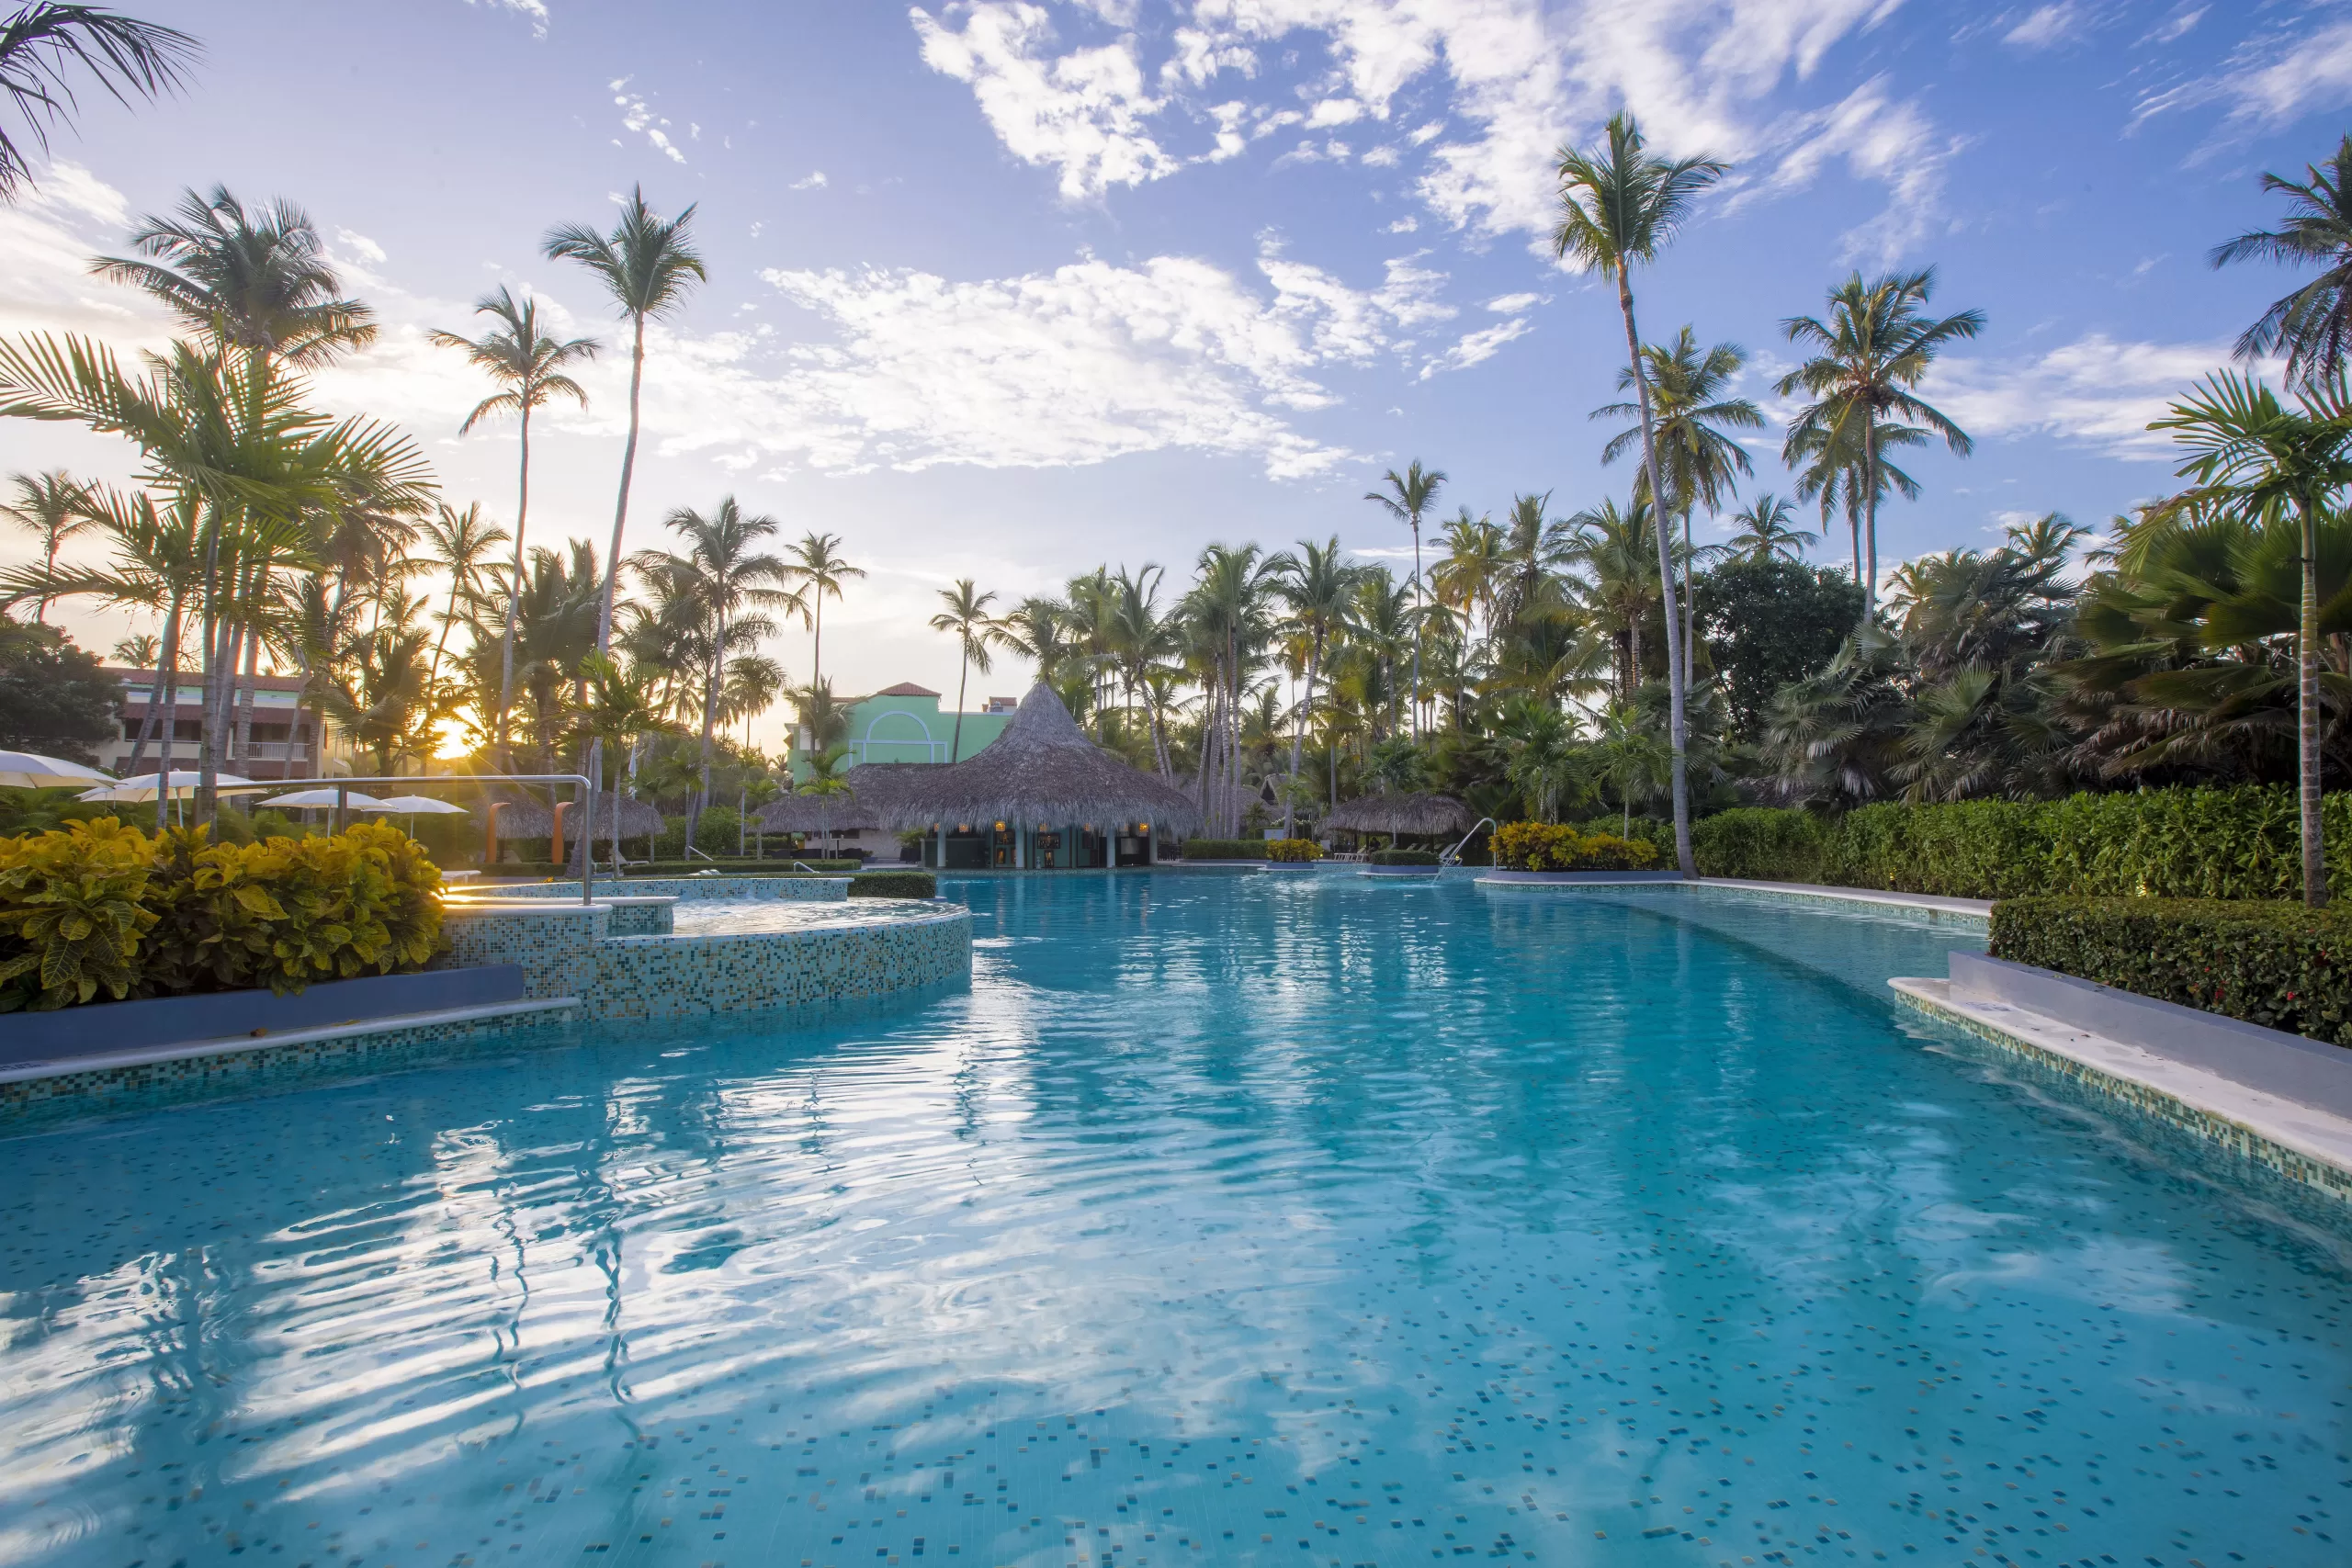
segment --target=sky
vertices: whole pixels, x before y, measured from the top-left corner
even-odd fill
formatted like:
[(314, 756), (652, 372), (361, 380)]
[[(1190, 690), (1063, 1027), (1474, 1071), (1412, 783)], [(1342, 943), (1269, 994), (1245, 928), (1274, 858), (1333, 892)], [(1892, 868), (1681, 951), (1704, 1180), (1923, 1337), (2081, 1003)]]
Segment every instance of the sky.
[[(609, 536), (626, 416), (627, 336), (585, 274), (540, 252), (550, 225), (608, 223), (632, 185), (665, 213), (691, 204), (709, 282), (650, 337), (628, 548), (663, 544), (667, 513), (734, 498), (797, 536), (826, 529), (869, 574), (826, 611), (825, 671), (851, 694), (911, 679), (955, 695), (955, 643), (927, 627), (941, 589), (969, 576), (1002, 606), (1103, 563), (1185, 573), (1206, 543), (1338, 538), (1364, 558), (1406, 559), (1406, 532), (1363, 495), (1416, 457), (1450, 476), (1437, 511), (1501, 514), (1519, 492), (1548, 492), (1555, 515), (1627, 492), (1631, 468), (1600, 462), (1624, 340), (1612, 290), (1553, 258), (1554, 152), (1629, 107), (1659, 151), (1722, 157), (1733, 170), (1634, 290), (1644, 335), (1742, 345), (1741, 390), (1766, 409), (1745, 491), (1789, 490), (1772, 383), (1795, 362), (1781, 327), (1850, 273), (1936, 267), (1935, 307), (1988, 317), (1922, 389), (1976, 439), (1972, 457), (1922, 456), (1922, 496), (1883, 517), (1881, 561), (1997, 540), (2005, 525), (2055, 509), (2093, 526), (2169, 485), (2171, 457), (2146, 423), (2230, 354), (2234, 338), (2294, 276), (2271, 266), (2208, 267), (2212, 245), (2282, 214), (2257, 182), (2329, 152), (2352, 105), (2352, 3), (1930, 5), (1917, 0), (976, 0), (956, 4), (408, 0), (399, 6), (288, 0), (136, 0), (132, 10), (198, 35), (207, 52), (185, 94), (130, 110), (91, 95), (30, 195), (0, 213), (0, 333), (85, 332), (130, 350), (164, 342), (169, 325), (136, 295), (87, 276), (86, 263), (191, 186), (300, 204), (384, 328), (377, 346), (317, 378), (322, 405), (396, 421), (416, 437), (450, 500), (512, 524), (517, 446), (511, 423), (457, 431), (489, 385), (428, 333), (480, 331), (472, 304), (500, 284), (537, 295), (562, 332), (603, 339), (586, 407), (535, 421), (531, 542)], [(57, 425), (0, 421), (0, 468), (127, 477), (126, 446)], [(135, 626), (74, 610), (66, 620), (101, 651)], [(1018, 694), (1028, 672), (1003, 656), (970, 695)], [(766, 649), (805, 681), (809, 637), (797, 626)]]

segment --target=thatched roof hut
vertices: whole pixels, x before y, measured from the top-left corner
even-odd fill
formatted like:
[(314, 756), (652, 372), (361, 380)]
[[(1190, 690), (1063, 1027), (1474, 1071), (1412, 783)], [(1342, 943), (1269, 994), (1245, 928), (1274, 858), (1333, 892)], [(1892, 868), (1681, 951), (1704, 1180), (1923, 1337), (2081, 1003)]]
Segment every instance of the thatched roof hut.
[(852, 791), (830, 795), (793, 794), (771, 802), (760, 808), (756, 816), (761, 830), (772, 833), (854, 833), (879, 828), (882, 824), (875, 808)]
[(902, 765), (890, 771), (876, 799), (864, 778), (876, 765), (854, 768), (848, 776), (863, 796), (873, 801), (886, 826), (902, 829), (1001, 821), (1035, 827), (1149, 822), (1157, 834), (1182, 835), (1198, 832), (1201, 818), (1193, 800), (1170, 784), (1123, 763), (1088, 739), (1050, 687), (1040, 681), (1023, 700), (1012, 720), (997, 739), (970, 759), (946, 765)]
[(1339, 831), (1429, 837), (1465, 833), (1475, 818), (1469, 807), (1458, 798), (1434, 794), (1383, 794), (1365, 796), (1344, 804), (1324, 819), (1324, 828)]
[[(661, 812), (649, 803), (618, 795), (615, 791), (598, 791), (594, 802), (594, 833), (599, 842), (608, 841), (613, 832), (614, 810), (620, 810), (620, 835), (627, 840), (658, 835), (664, 826)], [(498, 833), (503, 840), (526, 840), (552, 837), (552, 812), (545, 802), (527, 796), (507, 799), (498, 819)], [(566, 834), (576, 834), (581, 827), (581, 814), (576, 808), (566, 813)], [(571, 791), (561, 791), (563, 797), (569, 801)]]

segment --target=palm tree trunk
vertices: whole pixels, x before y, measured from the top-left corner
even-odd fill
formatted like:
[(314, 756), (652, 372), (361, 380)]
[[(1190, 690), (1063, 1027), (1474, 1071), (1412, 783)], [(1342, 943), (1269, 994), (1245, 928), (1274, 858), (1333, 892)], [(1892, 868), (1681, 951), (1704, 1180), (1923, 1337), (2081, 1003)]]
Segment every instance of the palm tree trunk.
[(530, 409), (526, 403), (521, 413), (521, 457), (518, 473), (517, 525), (514, 533), (514, 559), (508, 585), (502, 648), (502, 671), (499, 706), (494, 729), (496, 755), (503, 771), (514, 772), (509, 729), (514, 687), (514, 655), (520, 595), (523, 590), (528, 495), (528, 431)]
[(1690, 833), (1685, 686), (1680, 667), (1679, 628), (1666, 524), (1657, 513), (1657, 502), (1665, 493), (1660, 483), (1655, 443), (1650, 393), (1640, 349), (1628, 271), (1622, 257), (1616, 268), (1622, 313), (1627, 335), (1629, 356), (1639, 401), (1645, 460), (1657, 539), (1669, 681), (1672, 768), (1672, 804), (1679, 869), (1686, 879), (1696, 878)]
[(155, 688), (151, 689), (150, 717), (155, 716), (158, 695), (163, 701), (161, 720), (164, 739), (157, 756), (156, 831), (162, 832), (168, 821), (168, 777), (176, 734), (178, 672), (183, 603), (175, 599), (165, 619)]
[(812, 617), (812, 687), (821, 680), (821, 605), (823, 593), (820, 586), (812, 588), (814, 599)]
[(1417, 509), (1410, 518), (1414, 545), (1415, 622), (1413, 631), (1412, 682), (1408, 696), (1411, 718), (1411, 733), (1417, 740), (1419, 733), (1420, 660), (1423, 604), (1422, 599), (1419, 515)]
[[(695, 843), (700, 816), (707, 807), (713, 762), (715, 720), (719, 699), (727, 635), (726, 622), (722, 615), (717, 624), (712, 660), (707, 671), (700, 740), (700, 774), (698, 790), (689, 808), (685, 844), (691, 849)], [(591, 771), (592, 786), (599, 776)]]
[(2308, 500), (2301, 506), (2301, 542), (2302, 547), (2299, 647), (2299, 804), (2305, 904), (2312, 908), (2324, 908), (2329, 900), (2322, 813), (2321, 708), (2319, 696), (2320, 625), (2316, 579), (2316, 511)]
[(956, 719), (952, 730), (950, 763), (960, 760), (960, 730), (967, 684), (969, 654), (971, 646), (968, 628), (961, 641), (962, 658), (959, 664), (959, 681)]
[(1306, 669), (1305, 694), (1295, 723), (1289, 771), (1289, 784), (1285, 793), (1283, 835), (1286, 840), (1295, 837), (1294, 821), (1295, 788), (1301, 765), (1305, 725), (1313, 702), (1320, 648), (1311, 644)]
[[(617, 496), (615, 524), (600, 605), (596, 649), (599, 655), (608, 655), (615, 612), (618, 573), (636, 454), (639, 438), (642, 370), (644, 356), (644, 317), (640, 312), (634, 317), (628, 429)], [(602, 738), (590, 739), (582, 770), (594, 787), (602, 772)], [(586, 835), (582, 836), (582, 877), (587, 878), (590, 855)], [(693, 818), (698, 815), (699, 806), (690, 815), (688, 843), (693, 841)], [(703, 795), (707, 795), (707, 763), (706, 760)], [(706, 713), (706, 756), (708, 716)]]
[(231, 755), (250, 767), (252, 753), (252, 734), (258, 674), (258, 658), (261, 641), (257, 626), (245, 637), (243, 688), (236, 696), (237, 718)]
[(1874, 422), (1866, 409), (1866, 427), (1864, 433), (1864, 513), (1867, 574), (1863, 583), (1863, 624), (1868, 625), (1874, 617), (1877, 587), (1875, 524), (1878, 501), (1878, 461)]

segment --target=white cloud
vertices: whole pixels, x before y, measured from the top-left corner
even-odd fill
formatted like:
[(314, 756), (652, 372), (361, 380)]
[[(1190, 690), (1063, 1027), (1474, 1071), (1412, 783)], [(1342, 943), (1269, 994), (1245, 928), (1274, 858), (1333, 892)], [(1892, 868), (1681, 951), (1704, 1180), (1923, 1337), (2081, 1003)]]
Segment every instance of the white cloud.
[(348, 229), (338, 227), (335, 231), (337, 243), (371, 263), (382, 265), (388, 258), (387, 254), (381, 245), (368, 237)]
[(826, 187), (829, 183), (827, 175), (820, 170), (816, 170), (797, 181), (791, 182), (788, 187), (793, 190), (820, 189)]
[(1147, 89), (1133, 39), (1050, 57), (1055, 33), (1046, 9), (1024, 0), (980, 0), (975, 4), (943, 8), (940, 18), (918, 8), (911, 13), (926, 64), (971, 85), (983, 114), (1011, 153), (1027, 164), (1058, 167), (1060, 194), (1073, 201), (1099, 196), (1112, 185), (1136, 185), (1174, 173), (1181, 163), (1162, 150), (1144, 123), (1164, 105)]
[(2004, 41), (2028, 49), (2046, 49), (2069, 40), (2086, 19), (2074, 0), (2057, 0), (2057, 3), (2040, 6), (2004, 35)]
[(1515, 314), (1528, 310), (1541, 301), (1542, 296), (1530, 292), (1505, 295), (1487, 301), (1484, 308), (1489, 311), (1505, 314)]
[(550, 14), (543, 0), (466, 0), (469, 5), (487, 3), (491, 8), (512, 11), (523, 16), (530, 20), (534, 36), (543, 38), (547, 36)]
[(1788, 120), (1775, 129), (1771, 138), (1781, 149), (1767, 174), (1735, 195), (1735, 202), (1802, 190), (1813, 185), (1828, 164), (1840, 159), (1853, 177), (1883, 182), (1890, 191), (1890, 204), (1878, 217), (1844, 235), (1842, 260), (1866, 256), (1883, 263), (1894, 259), (1923, 236), (1940, 210), (1946, 163), (1964, 146), (1963, 139), (1939, 134), (1915, 103), (1891, 100), (1884, 76), (1864, 83), (1837, 105)]
[(2338, 21), (2300, 37), (2290, 28), (2267, 31), (2239, 45), (2221, 71), (2144, 97), (2135, 111), (2134, 124), (2157, 114), (2217, 102), (2229, 105), (2228, 122), (2241, 130), (2256, 130), (2279, 127), (2308, 112), (2338, 108), (2352, 101), (2352, 21)]
[[(1287, 123), (1317, 129), (1388, 116), (1399, 93), (1425, 76), (1442, 80), (1446, 108), (1406, 137), (1430, 157), (1416, 194), (1445, 223), (1487, 235), (1544, 233), (1552, 219), (1552, 155), (1563, 141), (1589, 134), (1615, 107), (1630, 105), (1668, 152), (1706, 148), (1731, 158), (1786, 157), (1804, 127), (1759, 122), (1751, 107), (1789, 81), (1808, 78), (1834, 43), (1871, 28), (1898, 0), (1193, 0), (1185, 24), (1151, 47), (1169, 51), (1152, 67), (1134, 32), (1102, 42), (1063, 44), (1045, 6), (1028, 0), (972, 0), (911, 15), (927, 63), (971, 85), (984, 116), (1015, 158), (1056, 170), (1064, 197), (1075, 200), (1169, 176), (1190, 164), (1228, 158)], [(1940, 193), (1939, 175), (1922, 181), (1897, 160), (1874, 155), (1885, 141), (1860, 120), (1866, 111), (1897, 114), (1914, 146), (1940, 145), (1917, 104), (1890, 104), (1883, 92), (1814, 113), (1858, 177), (1886, 182), (1903, 218), (1881, 225), (1859, 243), (1883, 249), (1933, 216), (1918, 200)], [(1255, 79), (1261, 62), (1297, 34), (1317, 35), (1331, 63), (1306, 111), (1191, 100), (1191, 90)], [(1340, 145), (1306, 143), (1283, 155), (1287, 163), (1343, 156)], [(1396, 154), (1383, 147), (1365, 160), (1385, 166)], [(1210, 126), (1206, 146), (1184, 121)]]
[(2224, 341), (2172, 344), (2122, 340), (2092, 333), (2035, 358), (2012, 360), (1947, 360), (1938, 367), (1928, 392), (1928, 400), (1975, 436), (2044, 434), (2085, 445), (2116, 457), (2163, 459), (2176, 449), (2168, 437), (2145, 427), (2199, 378), (2232, 363), (2233, 344)]
[(644, 135), (650, 143), (674, 162), (683, 165), (688, 160), (665, 132), (672, 121), (654, 113), (642, 96), (622, 91), (629, 79), (622, 78), (608, 84), (615, 94), (614, 104), (623, 109), (622, 128), (631, 132)]
[(1525, 318), (1514, 318), (1493, 326), (1467, 333), (1453, 345), (1424, 365), (1419, 378), (1425, 381), (1442, 372), (1465, 368), (1491, 357), (1505, 344), (1523, 335), (1531, 329)]

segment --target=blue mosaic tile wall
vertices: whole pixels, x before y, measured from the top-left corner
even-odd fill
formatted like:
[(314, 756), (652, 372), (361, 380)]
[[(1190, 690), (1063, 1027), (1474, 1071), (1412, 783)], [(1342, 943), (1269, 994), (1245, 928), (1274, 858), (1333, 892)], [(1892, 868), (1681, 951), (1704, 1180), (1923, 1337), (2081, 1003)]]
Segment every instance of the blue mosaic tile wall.
[(518, 1015), (495, 1013), (428, 1024), (379, 1029), (359, 1024), (311, 1041), (257, 1041), (250, 1048), (0, 1082), (0, 1132), (16, 1133), (91, 1115), (136, 1111), (211, 1098), (293, 1089), (350, 1074), (455, 1059), (483, 1049), (540, 1043), (563, 1037), (579, 1020), (579, 1008), (561, 1008)]
[(513, 963), (524, 968), (526, 995), (537, 1000), (568, 997), (585, 999), (596, 985), (596, 946), (609, 935), (613, 908), (603, 903), (541, 908), (485, 899), (447, 901), (441, 929), (447, 948), (431, 965), (436, 968)]
[(898, 916), (885, 922), (757, 933), (609, 939), (598, 946), (599, 980), (591, 998), (593, 1014), (599, 1019), (663, 1019), (751, 1010), (842, 998), (868, 997), (970, 976), (971, 912), (961, 905), (941, 904), (930, 917)]

